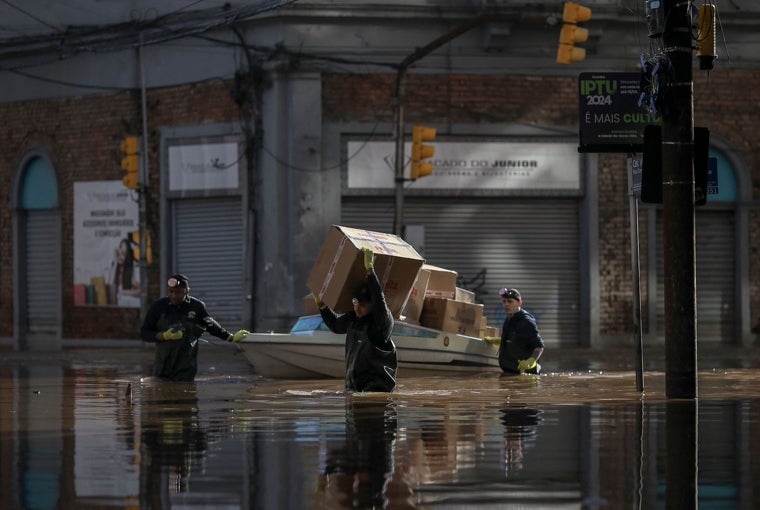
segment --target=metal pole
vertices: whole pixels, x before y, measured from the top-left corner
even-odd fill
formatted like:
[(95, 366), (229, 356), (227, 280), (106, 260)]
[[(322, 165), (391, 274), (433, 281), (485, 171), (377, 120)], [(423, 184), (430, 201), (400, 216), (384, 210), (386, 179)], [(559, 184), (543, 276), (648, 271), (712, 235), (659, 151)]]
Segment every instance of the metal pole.
[(636, 389), (640, 392), (644, 391), (643, 370), (643, 332), (641, 313), (640, 267), (640, 261), (639, 226), (638, 217), (639, 213), (638, 206), (638, 200), (633, 188), (633, 175), (634, 155), (629, 155), (629, 208), (631, 231), (631, 253), (633, 289), (633, 320), (635, 331), (635, 340), (636, 362), (635, 366), (636, 378)]
[(404, 143), (403, 102), (404, 84), (406, 72), (410, 65), (426, 56), (437, 48), (459, 36), (486, 20), (488, 16), (484, 14), (476, 17), (434, 40), (406, 57), (399, 66), (393, 100), (394, 114), (395, 159), (394, 164), (395, 186), (395, 208), (393, 234), (402, 235), (403, 225), (404, 183)]
[(693, 104), (691, 18), (690, 3), (677, 0), (665, 0), (665, 27), (663, 35), (664, 52), (672, 68), (671, 78), (665, 86), (670, 99), (662, 117), (663, 224), (666, 369), (666, 397), (671, 398), (695, 398), (697, 393), (696, 305), (693, 148)]
[(146, 194), (148, 189), (149, 173), (147, 114), (147, 97), (145, 81), (145, 72), (143, 50), (143, 34), (140, 33), (140, 45), (138, 50), (140, 70), (141, 92), (142, 142), (139, 150), (140, 158), (138, 186), (139, 226), (139, 241), (140, 259), (139, 263), (141, 315), (143, 316), (147, 310), (148, 302), (147, 251), (148, 238), (147, 219), (147, 199)]
[(395, 209), (393, 231), (395, 235), (401, 236), (403, 227), (404, 189), (404, 137), (403, 106), (402, 101), (406, 68), (407, 67), (399, 68), (393, 100), (394, 110), (394, 127), (395, 149), (394, 169), (395, 183)]

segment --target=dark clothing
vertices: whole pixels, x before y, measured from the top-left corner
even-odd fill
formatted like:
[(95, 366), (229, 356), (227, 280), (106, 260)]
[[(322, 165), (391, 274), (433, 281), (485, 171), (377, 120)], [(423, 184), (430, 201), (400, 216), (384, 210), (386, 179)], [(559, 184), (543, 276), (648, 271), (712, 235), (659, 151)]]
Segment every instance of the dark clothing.
[[(147, 312), (141, 330), (141, 339), (146, 342), (156, 343), (156, 351), (153, 374), (155, 376), (174, 381), (193, 381), (197, 372), (198, 338), (205, 332), (224, 340), (229, 339), (230, 333), (216, 322), (209, 314), (204, 303), (196, 298), (189, 296), (180, 305), (172, 305), (168, 297), (161, 298), (152, 303)], [(180, 327), (185, 334), (178, 340), (156, 340), (156, 334), (167, 330), (173, 327)]]
[(372, 300), (372, 308), (370, 313), (360, 319), (353, 310), (339, 316), (328, 307), (321, 308), (320, 313), (327, 327), (336, 334), (346, 333), (345, 357), (346, 365), (345, 384), (347, 390), (360, 392), (367, 391), (390, 392), (395, 388), (395, 378), (397, 370), (397, 362), (396, 349), (391, 337), (394, 321), (391, 313), (387, 306), (382, 289), (375, 273), (370, 271), (367, 278)]
[[(499, 354), (499, 364), (504, 372), (519, 373), (518, 362), (531, 357), (534, 349), (544, 347), (543, 341), (539, 333), (535, 318), (527, 311), (521, 309), (506, 319), (502, 327), (502, 333)], [(527, 372), (537, 373), (537, 369), (532, 369)]]

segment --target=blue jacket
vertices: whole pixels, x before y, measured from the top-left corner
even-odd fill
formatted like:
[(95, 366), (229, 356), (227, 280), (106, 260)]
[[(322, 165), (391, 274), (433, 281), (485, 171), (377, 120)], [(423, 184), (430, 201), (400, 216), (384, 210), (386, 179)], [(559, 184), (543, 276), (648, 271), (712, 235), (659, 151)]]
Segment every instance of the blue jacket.
[(518, 362), (531, 357), (535, 348), (544, 346), (543, 341), (539, 333), (535, 318), (525, 309), (521, 309), (506, 319), (502, 327), (502, 333), (499, 354), (499, 364), (504, 372), (519, 373)]

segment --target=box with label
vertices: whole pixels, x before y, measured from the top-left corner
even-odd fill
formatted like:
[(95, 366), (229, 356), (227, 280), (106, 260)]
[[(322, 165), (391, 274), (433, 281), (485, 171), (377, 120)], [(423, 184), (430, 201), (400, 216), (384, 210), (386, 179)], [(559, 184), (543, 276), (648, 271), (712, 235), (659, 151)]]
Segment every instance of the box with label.
[(374, 268), (384, 292), (387, 304), (394, 317), (398, 318), (408, 298), (424, 260), (411, 245), (407, 243), (399, 236), (342, 226), (334, 225), (329, 230), (307, 280), (307, 287), (321, 300), (335, 311), (344, 312), (354, 309), (351, 302), (354, 289), (366, 279), (362, 248), (367, 247), (375, 253)]
[(466, 303), (447, 298), (426, 297), (420, 319), (422, 325), (434, 329), (476, 337), (480, 336), (481, 321), (483, 314), (483, 305)]
[(428, 264), (424, 264), (422, 267), (430, 272), (430, 275), (426, 292), (426, 296), (433, 297), (441, 297), (455, 299), (456, 291), (456, 282), (458, 273), (455, 271)]
[(401, 315), (403, 316), (406, 322), (414, 323), (418, 323), (422, 310), (426, 291), (430, 275), (430, 271), (423, 267), (419, 271), (414, 285)]

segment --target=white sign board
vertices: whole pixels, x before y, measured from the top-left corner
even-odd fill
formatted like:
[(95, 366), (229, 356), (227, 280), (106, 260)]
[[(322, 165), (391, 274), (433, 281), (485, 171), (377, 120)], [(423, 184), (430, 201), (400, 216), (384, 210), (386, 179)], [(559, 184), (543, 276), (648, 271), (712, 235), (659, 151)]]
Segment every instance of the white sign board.
[[(580, 175), (580, 160), (576, 144), (566, 143), (525, 142), (439, 142), (429, 142), (435, 149), (435, 156), (428, 160), (434, 164), (433, 174), (405, 184), (406, 187), (422, 189), (556, 190), (579, 190), (581, 182)], [(348, 188), (395, 188), (394, 162), (395, 142), (356, 142), (348, 142)], [(406, 143), (405, 148), (405, 177), (409, 177), (409, 163), (412, 143)]]
[(239, 189), (239, 161), (238, 144), (233, 142), (225, 143), (216, 143), (189, 145), (180, 145), (170, 146), (168, 151), (169, 181), (169, 191), (213, 190), (226, 189)]
[(107, 181), (87, 181), (74, 183), (74, 269), (75, 305), (140, 307), (140, 296), (139, 268), (133, 257), (134, 244), (130, 241), (130, 232), (139, 231), (138, 204), (130, 191), (124, 187), (121, 180)]

